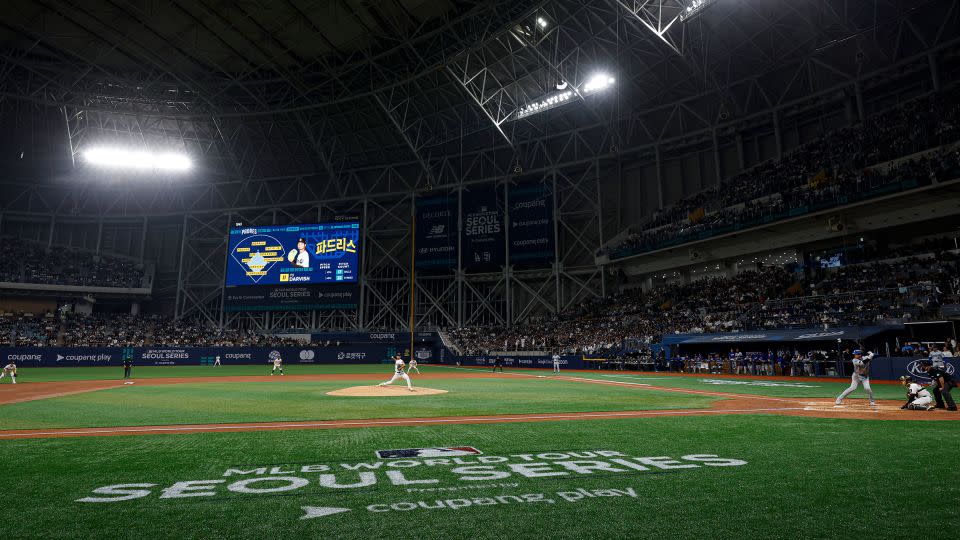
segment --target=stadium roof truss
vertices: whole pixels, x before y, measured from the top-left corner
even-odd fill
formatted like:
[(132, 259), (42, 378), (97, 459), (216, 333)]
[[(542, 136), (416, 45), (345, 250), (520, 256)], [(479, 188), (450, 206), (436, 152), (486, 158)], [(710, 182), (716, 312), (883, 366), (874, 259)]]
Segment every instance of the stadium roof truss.
[[(13, 130), (42, 115), (44, 129), (59, 130), (60, 140), (43, 148), (66, 163), (71, 179), (4, 178), (3, 219), (93, 219), (181, 220), (183, 254), (176, 302), (179, 315), (199, 314), (211, 323), (249, 324), (263, 329), (304, 322), (304, 314), (239, 316), (219, 313), (223, 266), (207, 256), (222, 243), (225, 225), (240, 216), (252, 224), (291, 221), (346, 209), (363, 212), (368, 248), (362, 310), (357, 314), (311, 313), (310, 323), (342, 327), (403, 327), (405, 233), (414, 193), (435, 190), (463, 191), (473, 184), (531, 179), (556, 184), (558, 256), (550, 270), (484, 274), (418, 278), (420, 324), (510, 322), (537, 311), (553, 311), (604, 292), (603, 270), (592, 263), (596, 249), (616, 233), (603, 210), (602, 178), (619, 178), (624, 163), (659, 163), (663, 154), (706, 145), (716, 150), (746, 128), (777, 125), (783, 116), (848, 94), (857, 96), (874, 80), (896, 72), (937, 80), (938, 66), (957, 53), (960, 8), (951, 0), (905, 2), (898, 0), (712, 0), (695, 16), (685, 16), (688, 0), (437, 0), (236, 2), (229, 11), (210, 1), (149, 2), (12, 0), (0, 20), (0, 115)], [(104, 180), (77, 159), (86, 147), (104, 142), (185, 151), (198, 166), (189, 178), (159, 178), (133, 186)], [(538, 114), (520, 114), (524, 107), (563, 88), (571, 98)], [(607, 92), (584, 96), (583, 85), (596, 72), (609, 72), (617, 81)]]

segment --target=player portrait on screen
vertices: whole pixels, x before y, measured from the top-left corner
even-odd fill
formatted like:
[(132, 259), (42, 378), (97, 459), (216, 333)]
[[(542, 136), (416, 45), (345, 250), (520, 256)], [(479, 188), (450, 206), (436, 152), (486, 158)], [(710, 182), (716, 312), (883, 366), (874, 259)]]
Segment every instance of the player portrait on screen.
[(302, 268), (310, 268), (310, 255), (306, 248), (307, 244), (305, 239), (301, 237), (298, 240), (296, 250), (291, 250), (288, 254), (288, 261), (297, 267)]

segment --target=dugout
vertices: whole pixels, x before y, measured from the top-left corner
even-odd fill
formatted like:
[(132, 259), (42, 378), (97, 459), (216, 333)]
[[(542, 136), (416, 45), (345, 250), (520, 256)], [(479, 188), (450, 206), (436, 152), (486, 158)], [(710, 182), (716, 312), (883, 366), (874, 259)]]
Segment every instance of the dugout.
[(904, 325), (883, 326), (788, 329), (765, 330), (731, 333), (693, 334), (677, 334), (665, 337), (662, 344), (669, 352), (668, 358), (675, 361), (677, 357), (696, 355), (708, 356), (712, 354), (719, 355), (723, 363), (727, 362), (730, 351), (738, 350), (744, 353), (765, 353), (787, 350), (792, 356), (796, 352), (803, 354), (813, 351), (824, 351), (823, 359), (818, 359), (813, 367), (815, 374), (823, 376), (844, 376), (850, 373), (850, 352), (858, 348), (871, 350), (881, 356), (890, 356), (886, 344), (894, 342), (896, 335), (904, 330)]

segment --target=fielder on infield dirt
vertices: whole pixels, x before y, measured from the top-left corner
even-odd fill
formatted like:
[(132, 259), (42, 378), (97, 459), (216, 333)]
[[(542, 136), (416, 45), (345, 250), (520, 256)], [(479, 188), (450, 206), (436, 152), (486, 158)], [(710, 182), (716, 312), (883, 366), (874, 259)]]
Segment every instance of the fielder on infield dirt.
[(392, 378), (388, 381), (379, 384), (376, 386), (387, 386), (395, 382), (396, 380), (401, 378), (405, 380), (409, 391), (414, 391), (409, 377), (404, 368), (404, 361), (398, 356), (396, 356), (394, 364), (395, 366), (395, 370)]
[(870, 364), (874, 356), (872, 352), (867, 352), (865, 355), (858, 349), (853, 351), (853, 363), (854, 371), (851, 377), (851, 386), (844, 391), (836, 398), (835, 405), (840, 406), (844, 398), (857, 389), (861, 383), (869, 398), (871, 406), (875, 406), (875, 399), (870, 384)]
[(419, 375), (420, 373), (418, 367), (417, 361), (415, 358), (411, 358), (407, 371), (408, 375), (410, 372), (415, 370)]
[(2, 372), (0, 372), (0, 379), (9, 374), (12, 384), (16, 384), (17, 365), (13, 362), (11, 362), (2, 368)]

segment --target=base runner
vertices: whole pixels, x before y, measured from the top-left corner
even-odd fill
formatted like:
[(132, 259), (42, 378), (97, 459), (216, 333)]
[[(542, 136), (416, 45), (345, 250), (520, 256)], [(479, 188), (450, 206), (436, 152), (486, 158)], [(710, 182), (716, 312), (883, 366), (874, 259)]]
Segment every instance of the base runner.
[(17, 368), (16, 363), (12, 362), (3, 367), (3, 369), (0, 373), (0, 379), (9, 374), (12, 384), (16, 384), (16, 378)]
[(394, 361), (395, 369), (393, 376), (390, 380), (379, 384), (376, 386), (386, 386), (392, 384), (398, 379), (402, 379), (406, 381), (408, 390), (410, 391), (414, 391), (409, 377), (404, 368), (404, 362), (400, 356), (396, 356)]
[(271, 376), (275, 374), (275, 372), (279, 370), (280, 376), (284, 375), (283, 371), (282, 360), (281, 356), (277, 355), (272, 359), (273, 367), (271, 372)]
[(934, 409), (933, 402), (933, 398), (929, 391), (916, 382), (909, 376), (902, 376), (900, 379), (901, 383), (907, 388), (907, 401), (900, 409), (919, 410), (924, 410), (928, 411)]
[(857, 389), (861, 383), (869, 398), (871, 406), (875, 406), (875, 401), (870, 382), (870, 364), (874, 356), (872, 352), (867, 352), (865, 355), (858, 349), (853, 351), (853, 361), (854, 371), (851, 377), (851, 386), (848, 388), (836, 398), (835, 405), (840, 406), (844, 398)]

